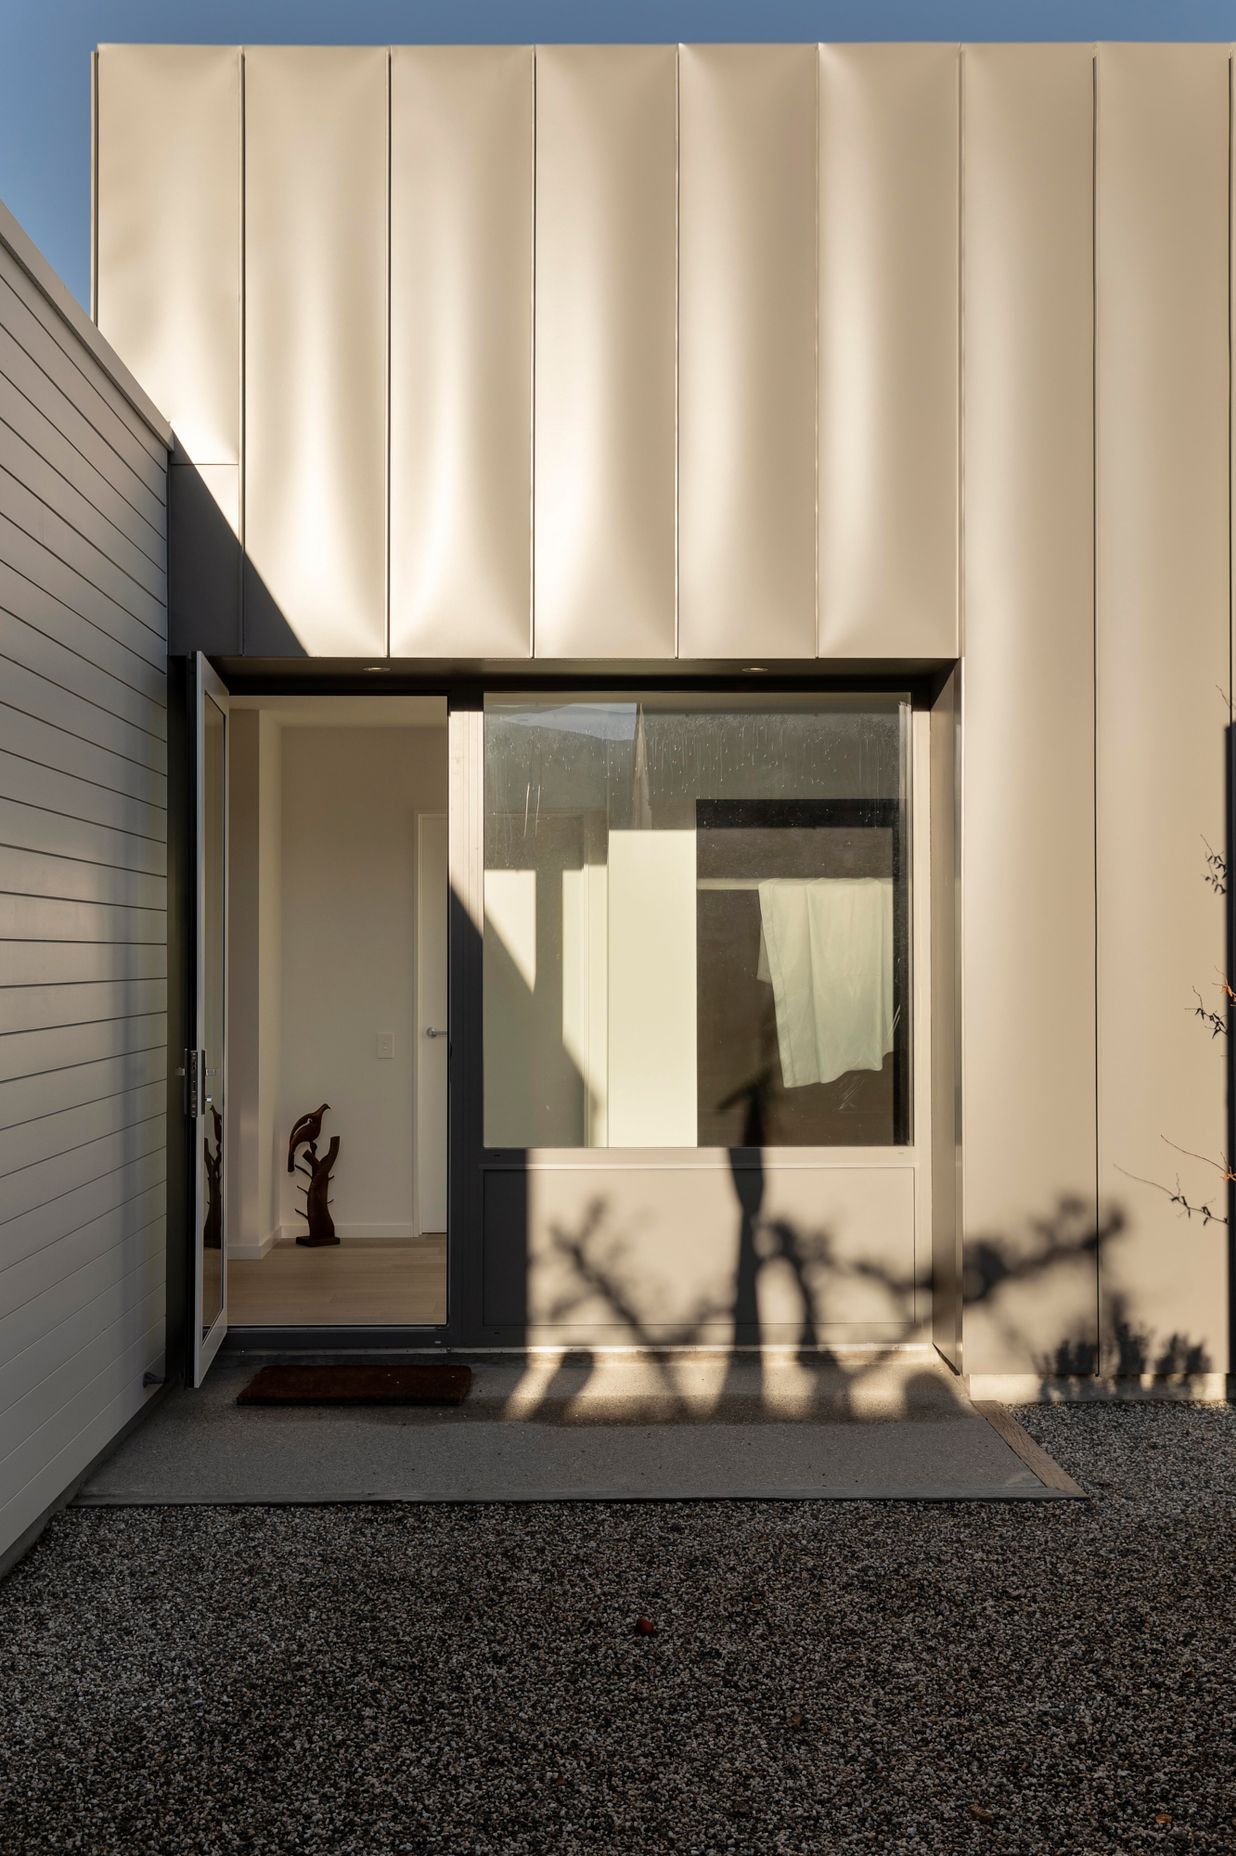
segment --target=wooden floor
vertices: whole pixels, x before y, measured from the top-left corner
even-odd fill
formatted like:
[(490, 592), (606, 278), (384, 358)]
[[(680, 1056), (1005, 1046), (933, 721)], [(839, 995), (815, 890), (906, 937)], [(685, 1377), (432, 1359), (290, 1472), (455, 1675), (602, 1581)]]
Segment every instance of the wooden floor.
[(442, 1324), (446, 1318), (446, 1236), (428, 1234), (422, 1238), (380, 1242), (345, 1240), (335, 1247), (307, 1248), (291, 1242), (275, 1244), (262, 1260), (229, 1259), (227, 1267), (228, 1327)]

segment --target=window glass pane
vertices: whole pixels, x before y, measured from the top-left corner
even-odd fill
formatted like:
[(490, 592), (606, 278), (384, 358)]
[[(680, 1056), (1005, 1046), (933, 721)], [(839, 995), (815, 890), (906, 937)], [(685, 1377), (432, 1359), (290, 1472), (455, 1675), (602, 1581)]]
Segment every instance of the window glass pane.
[(898, 698), (654, 693), (563, 697), (508, 695), (485, 700), (484, 1113), (488, 1147), (663, 1147), (904, 1144), (909, 1138), (908, 888), (904, 806), (907, 705)]

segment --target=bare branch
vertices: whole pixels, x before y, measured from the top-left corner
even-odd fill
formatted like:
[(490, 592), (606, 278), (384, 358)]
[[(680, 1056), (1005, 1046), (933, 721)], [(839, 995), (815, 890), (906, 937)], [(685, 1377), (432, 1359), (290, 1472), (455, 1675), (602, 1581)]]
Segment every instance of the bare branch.
[(1206, 1202), (1194, 1204), (1185, 1194), (1178, 1176), (1174, 1190), (1160, 1182), (1133, 1173), (1118, 1165), (1116, 1169), (1126, 1177), (1150, 1187), (1165, 1194), (1171, 1203), (1177, 1206), (1187, 1219), (1198, 1217), (1204, 1226), (1213, 1223), (1224, 1225), (1228, 1224), (1228, 1219), (1216, 1211)]
[(1209, 1030), (1212, 1038), (1229, 1035), (1226, 1017), (1220, 1012), (1206, 1006), (1198, 989), (1194, 986), (1193, 990), (1197, 1004), (1191, 1011)]
[(1161, 1136), (1165, 1143), (1175, 1151), (1209, 1166), (1220, 1172), (1225, 1180), (1229, 1182), (1236, 1180), (1236, 1174), (1231, 1169), (1230, 1163), (1226, 1156), (1219, 1160), (1187, 1150), (1165, 1136)]
[(1228, 873), (1228, 865), (1226, 856), (1219, 852), (1215, 851), (1203, 834), (1202, 840), (1206, 853), (1205, 860), (1204, 879), (1217, 894), (1226, 894)]

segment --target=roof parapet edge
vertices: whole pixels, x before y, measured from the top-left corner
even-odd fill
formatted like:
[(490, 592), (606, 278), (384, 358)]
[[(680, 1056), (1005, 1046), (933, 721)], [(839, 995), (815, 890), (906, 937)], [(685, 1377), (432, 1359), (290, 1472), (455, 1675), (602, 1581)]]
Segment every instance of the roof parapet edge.
[(79, 343), (88, 349), (130, 406), (157, 439), (170, 451), (174, 440), (170, 424), (95, 325), (6, 206), (0, 200), (0, 243)]

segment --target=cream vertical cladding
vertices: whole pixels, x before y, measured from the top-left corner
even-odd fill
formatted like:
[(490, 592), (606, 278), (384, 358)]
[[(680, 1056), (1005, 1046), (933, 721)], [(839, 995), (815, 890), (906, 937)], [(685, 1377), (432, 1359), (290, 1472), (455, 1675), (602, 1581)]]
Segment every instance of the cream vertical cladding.
[(823, 45), (819, 47), (819, 653), (826, 657), (952, 657), (959, 651), (957, 609), (959, 53), (954, 45)]
[(1100, 1258), (1106, 1346), (1120, 1370), (1159, 1366), (1172, 1340), (1216, 1371), (1227, 1365), (1226, 1232), (1183, 1217), (1168, 1197), (1177, 1180), (1190, 1200), (1223, 1204), (1220, 1171), (1175, 1149), (1218, 1159), (1225, 1146), (1223, 1050), (1191, 1014), (1195, 987), (1207, 1005), (1219, 1005), (1224, 956), (1224, 902), (1203, 882), (1203, 839), (1221, 848), (1224, 831), (1224, 730), (1229, 672), (1229, 95), (1227, 50), (1216, 46), (1102, 46), (1097, 53), (1097, 353), (1099, 1126), (1100, 1212), (1118, 1212), (1124, 1227)]
[(245, 52), (245, 651), (253, 655), (374, 656), (386, 650), (387, 162), (388, 53), (382, 48), (258, 47)]
[(240, 328), (241, 274), (240, 53), (235, 47), (108, 45), (99, 52), (97, 203), (99, 327), (173, 425), (180, 452), (195, 464), (238, 466), (240, 454)]
[[(965, 1361), (968, 1372), (1025, 1371), (1067, 1349), (1071, 1359), (1093, 1357), (1097, 1343), (1096, 1258), (1087, 1245), (1096, 1219), (1093, 412), (1093, 51), (1086, 45), (965, 47), (962, 64), (966, 131), (963, 199), (965, 747), (963, 804), (964, 1218), (971, 1243), (995, 1241), (1012, 1267), (1028, 1267), (1015, 1289), (977, 1302), (965, 1316)], [(1038, 1271), (1049, 1232), (1075, 1254)], [(1021, 1357), (1009, 1357), (1010, 1315)]]
[(930, 841), (930, 1111), (931, 1338), (946, 1360), (958, 1371), (965, 1370), (962, 1354), (961, 1137), (961, 1023), (959, 907), (961, 889), (959, 824), (961, 665), (952, 670), (934, 700), (929, 717)]
[(816, 651), (816, 46), (685, 46), (680, 49), (679, 552), (679, 653), (683, 658), (811, 658)]
[(677, 55), (673, 46), (538, 48), (536, 105), (535, 652), (544, 657), (673, 657), (675, 648), (675, 547)]
[(529, 47), (395, 48), (392, 59), (391, 250), (391, 651), (393, 656), (527, 657), (531, 650), (531, 419), (533, 248), (533, 53)]
[(96, 287), (98, 325), (166, 414), (176, 433), (176, 447), (169, 481), (169, 618), (172, 649), (239, 650), (239, 487), (241, 366), (241, 56), (237, 47), (103, 46), (98, 56), (95, 225), (97, 240)]

